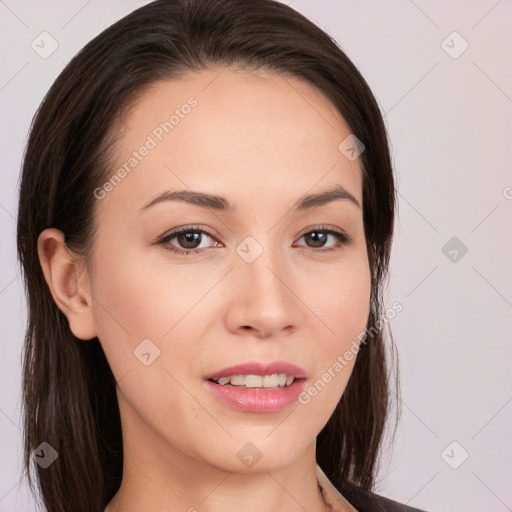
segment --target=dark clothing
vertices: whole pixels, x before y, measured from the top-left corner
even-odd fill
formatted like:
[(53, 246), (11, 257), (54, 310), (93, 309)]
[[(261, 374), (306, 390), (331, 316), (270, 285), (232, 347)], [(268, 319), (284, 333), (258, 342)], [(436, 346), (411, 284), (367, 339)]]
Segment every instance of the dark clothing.
[(349, 484), (348, 488), (343, 490), (343, 495), (346, 500), (360, 512), (427, 512), (422, 510), (405, 505), (392, 500), (362, 489), (359, 487), (352, 484)]

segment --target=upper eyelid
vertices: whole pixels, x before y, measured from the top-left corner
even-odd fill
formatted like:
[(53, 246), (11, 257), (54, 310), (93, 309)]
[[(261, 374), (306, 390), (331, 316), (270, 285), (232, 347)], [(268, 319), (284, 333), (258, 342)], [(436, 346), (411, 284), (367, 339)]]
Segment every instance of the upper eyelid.
[(206, 234), (215, 240), (219, 241), (217, 235), (205, 229), (194, 226), (184, 226), (184, 227), (169, 231), (169, 232), (161, 236), (160, 239), (166, 239), (173, 238), (178, 235), (182, 233), (191, 232), (198, 232)]
[(318, 225), (313, 225), (308, 227), (301, 231), (300, 237), (304, 236), (304, 235), (309, 233), (309, 232), (317, 230), (318, 231), (333, 231), (337, 233), (348, 235), (344, 229), (336, 227), (337, 226), (326, 224), (316, 224)]

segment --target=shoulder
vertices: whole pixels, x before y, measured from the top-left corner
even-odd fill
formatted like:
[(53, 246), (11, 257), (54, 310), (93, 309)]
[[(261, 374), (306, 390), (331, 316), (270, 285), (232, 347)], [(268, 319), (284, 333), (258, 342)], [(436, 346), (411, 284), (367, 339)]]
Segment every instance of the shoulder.
[(329, 497), (329, 502), (333, 505), (338, 502), (347, 503), (356, 509), (357, 512), (427, 512), (389, 499), (364, 489), (357, 485), (347, 480), (344, 481), (339, 490), (334, 486), (317, 463), (317, 474), (319, 483)]
[(342, 494), (346, 500), (358, 510), (358, 512), (427, 512), (422, 510), (397, 502), (361, 488), (353, 484), (349, 484)]

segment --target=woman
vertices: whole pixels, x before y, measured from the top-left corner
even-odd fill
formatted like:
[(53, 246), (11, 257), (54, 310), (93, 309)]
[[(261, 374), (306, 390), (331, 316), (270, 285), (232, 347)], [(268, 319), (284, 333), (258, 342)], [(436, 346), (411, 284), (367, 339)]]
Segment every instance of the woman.
[(34, 120), (24, 160), (19, 202), (18, 249), (27, 287), (29, 311), (24, 370), (25, 464), (34, 466), (47, 511), (125, 512), (170, 510), (371, 511), (415, 510), (372, 493), (389, 401), (383, 330), (382, 289), (388, 266), (394, 218), (395, 191), (386, 134), (381, 114), (369, 87), (349, 59), (325, 33), (288, 6), (268, 0), (171, 0), (154, 2), (131, 13), (96, 37), (70, 62), (52, 86)]

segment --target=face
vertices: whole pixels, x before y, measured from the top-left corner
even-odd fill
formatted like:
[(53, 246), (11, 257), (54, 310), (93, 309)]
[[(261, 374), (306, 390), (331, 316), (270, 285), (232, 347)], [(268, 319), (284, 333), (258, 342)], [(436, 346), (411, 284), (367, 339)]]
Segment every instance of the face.
[[(111, 171), (117, 176), (96, 191), (96, 234), (89, 285), (95, 329), (116, 378), (125, 439), (170, 456), (178, 453), (231, 472), (249, 471), (241, 461), (246, 454), (261, 456), (255, 469), (270, 470), (290, 465), (312, 446), (343, 393), (356, 359), (343, 358), (365, 330), (369, 312), (370, 277), (362, 214), (362, 178), (359, 160), (349, 161), (337, 147), (352, 131), (327, 100), (309, 85), (291, 77), (215, 68), (153, 85), (125, 115)], [(207, 378), (240, 373), (253, 376), (223, 385)], [(258, 377), (258, 373), (296, 378), (289, 387), (275, 387), (280, 377)], [(337, 190), (336, 195), (315, 201), (304, 197)], [(244, 363), (246, 368), (228, 370)]]

